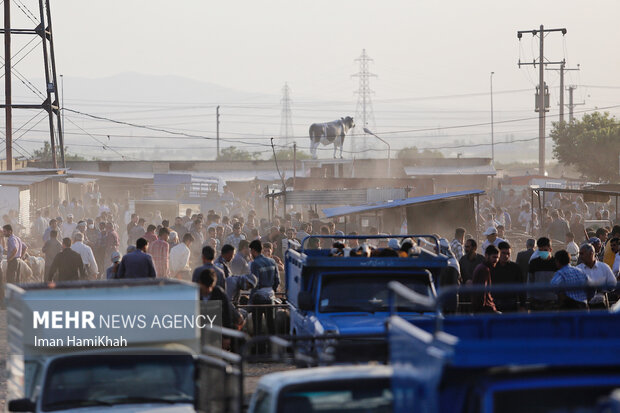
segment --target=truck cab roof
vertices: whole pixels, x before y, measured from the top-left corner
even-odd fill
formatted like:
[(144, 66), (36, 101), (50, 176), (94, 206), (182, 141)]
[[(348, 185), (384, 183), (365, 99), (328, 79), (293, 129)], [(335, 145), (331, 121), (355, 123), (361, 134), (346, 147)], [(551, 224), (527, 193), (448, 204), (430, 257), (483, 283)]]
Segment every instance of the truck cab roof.
[(277, 394), (285, 387), (307, 383), (325, 382), (381, 378), (391, 378), (393, 370), (391, 366), (379, 365), (357, 365), (341, 366), (320, 367), (273, 373), (264, 376), (259, 380), (258, 388)]

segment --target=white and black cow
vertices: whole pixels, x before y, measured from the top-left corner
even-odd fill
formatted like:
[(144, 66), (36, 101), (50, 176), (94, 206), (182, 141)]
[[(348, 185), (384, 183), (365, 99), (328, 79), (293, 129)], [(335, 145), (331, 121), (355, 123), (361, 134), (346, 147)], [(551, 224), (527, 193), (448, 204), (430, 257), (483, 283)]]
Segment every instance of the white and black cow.
[(340, 158), (342, 159), (343, 144), (346, 133), (355, 126), (354, 121), (352, 117), (348, 116), (339, 120), (323, 123), (314, 123), (310, 126), (309, 131), (311, 142), (311, 153), (313, 159), (317, 159), (317, 149), (320, 144), (327, 145), (334, 144), (334, 153), (333, 157), (336, 158), (336, 153), (338, 146), (340, 149)]

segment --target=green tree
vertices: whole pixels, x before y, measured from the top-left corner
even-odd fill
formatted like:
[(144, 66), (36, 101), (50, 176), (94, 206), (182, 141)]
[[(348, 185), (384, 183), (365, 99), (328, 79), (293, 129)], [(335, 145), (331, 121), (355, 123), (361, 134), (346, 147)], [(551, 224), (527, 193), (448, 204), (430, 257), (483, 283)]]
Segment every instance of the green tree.
[(592, 180), (616, 181), (619, 177), (618, 166), (620, 150), (620, 124), (617, 119), (608, 113), (595, 112), (590, 114), (585, 114), (581, 120), (574, 120), (569, 123), (554, 122), (552, 131), (550, 133), (554, 146), (553, 151), (554, 157), (563, 164), (572, 165), (586, 178)]
[[(276, 155), (278, 160), (293, 160), (294, 156), (294, 149), (284, 149), (276, 151)], [(311, 155), (306, 152), (298, 150), (296, 154), (296, 159), (299, 160), (311, 159)], [(273, 160), (273, 156), (272, 154), (270, 160)]]
[(400, 150), (397, 155), (397, 159), (403, 159), (426, 158), (442, 158), (445, 156), (441, 152), (437, 150), (433, 150), (425, 149), (421, 151), (416, 147), (406, 147)]
[[(41, 161), (52, 161), (52, 152), (50, 143), (47, 141), (43, 141), (43, 147), (34, 151), (33, 154), (34, 159)], [(65, 161), (79, 161), (86, 160), (86, 158), (82, 156), (75, 154), (70, 154), (68, 150), (69, 146), (65, 146)], [(57, 159), (60, 160), (60, 154), (57, 147)]]
[(231, 147), (223, 148), (220, 152), (220, 154), (217, 158), (218, 161), (247, 161), (256, 160), (260, 159), (261, 154), (257, 152), (252, 153), (248, 151), (238, 148), (234, 146), (229, 146)]

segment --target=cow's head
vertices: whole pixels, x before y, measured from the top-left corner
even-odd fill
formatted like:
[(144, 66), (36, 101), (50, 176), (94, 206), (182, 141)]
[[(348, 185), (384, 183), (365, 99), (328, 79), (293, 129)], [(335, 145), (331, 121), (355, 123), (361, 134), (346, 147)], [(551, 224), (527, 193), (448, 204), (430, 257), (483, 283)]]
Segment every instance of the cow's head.
[(355, 127), (355, 124), (353, 118), (349, 116), (340, 119), (343, 123), (347, 128), (347, 129), (351, 129)]

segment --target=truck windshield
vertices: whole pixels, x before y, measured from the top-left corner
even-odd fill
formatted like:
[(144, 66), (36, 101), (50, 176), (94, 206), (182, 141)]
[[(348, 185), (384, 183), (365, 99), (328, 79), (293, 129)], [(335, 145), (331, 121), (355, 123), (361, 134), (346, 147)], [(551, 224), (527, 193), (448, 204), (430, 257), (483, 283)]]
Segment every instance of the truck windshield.
[(379, 413), (392, 411), (393, 401), (389, 379), (363, 379), (358, 378), (348, 380), (303, 384), (284, 389), (280, 394), (277, 413), (300, 412), (308, 413), (319, 412)]
[(89, 406), (111, 406), (119, 404), (142, 403), (194, 403), (194, 362), (190, 355), (102, 355), (78, 357), (70, 357), (58, 359), (51, 363), (46, 376), (42, 402), (42, 411), (50, 411)]
[[(428, 277), (425, 273), (416, 275), (362, 275), (357, 275), (330, 277), (325, 277), (323, 280), (319, 304), (319, 312), (346, 312), (353, 311), (372, 312), (389, 311), (389, 293), (387, 285), (391, 281), (397, 281), (420, 294), (431, 297), (432, 292)], [(397, 300), (398, 311), (421, 311), (421, 309), (409, 302), (400, 304)]]

